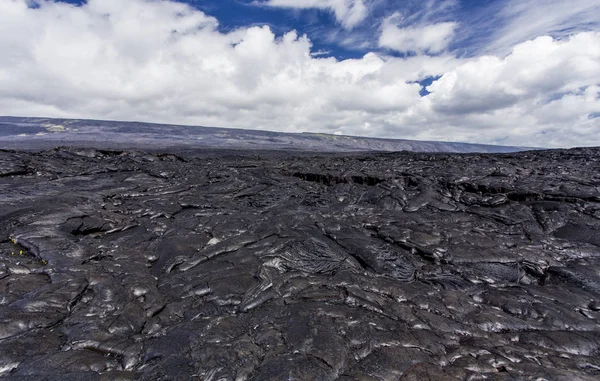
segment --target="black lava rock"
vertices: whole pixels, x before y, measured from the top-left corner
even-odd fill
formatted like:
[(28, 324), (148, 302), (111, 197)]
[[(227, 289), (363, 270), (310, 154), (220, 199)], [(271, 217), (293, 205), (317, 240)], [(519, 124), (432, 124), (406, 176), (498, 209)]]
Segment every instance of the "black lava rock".
[(457, 380), (596, 380), (600, 378), (600, 149), (582, 149), (496, 154), (322, 154), (243, 151), (197, 151), (162, 153), (65, 148), (42, 152), (0, 151), (0, 377), (10, 380)]

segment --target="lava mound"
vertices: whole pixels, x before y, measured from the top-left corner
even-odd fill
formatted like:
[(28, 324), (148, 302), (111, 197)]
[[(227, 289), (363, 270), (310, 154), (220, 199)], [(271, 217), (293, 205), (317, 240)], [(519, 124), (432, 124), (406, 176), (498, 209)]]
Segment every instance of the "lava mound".
[(63, 148), (40, 152), (0, 151), (0, 377), (9, 380), (293, 380), (600, 380), (600, 149), (555, 150), (492, 155), (395, 153), (379, 154), (319, 154), (246, 151), (199, 151), (156, 153), (76, 148)]

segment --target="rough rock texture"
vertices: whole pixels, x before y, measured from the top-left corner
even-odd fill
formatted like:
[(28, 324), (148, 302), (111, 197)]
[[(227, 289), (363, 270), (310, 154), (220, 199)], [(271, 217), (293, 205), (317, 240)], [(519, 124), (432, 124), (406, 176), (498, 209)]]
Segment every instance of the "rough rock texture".
[(600, 372), (600, 150), (541, 151), (499, 155), (397, 154), (322, 155), (244, 152), (200, 152), (183, 155), (109, 151), (73, 148), (34, 153), (0, 151), (0, 375), (9, 380), (478, 380), (599, 380)]

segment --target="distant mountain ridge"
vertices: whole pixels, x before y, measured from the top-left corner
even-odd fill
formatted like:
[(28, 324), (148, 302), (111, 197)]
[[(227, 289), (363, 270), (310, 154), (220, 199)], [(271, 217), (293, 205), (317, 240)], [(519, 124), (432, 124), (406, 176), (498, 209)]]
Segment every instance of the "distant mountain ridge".
[(173, 148), (186, 149), (203, 148), (312, 151), (321, 152), (359, 152), (376, 151), (385, 152), (402, 151), (423, 152), (486, 153), (501, 153), (523, 151), (531, 148), (524, 147), (504, 146), (451, 142), (422, 141), (401, 139), (387, 139), (313, 133), (287, 133), (267, 131), (179, 125), (78, 119), (38, 118), (0, 116), (0, 148), (34, 150), (52, 148), (58, 146), (79, 146), (101, 148), (136, 149), (166, 149)]

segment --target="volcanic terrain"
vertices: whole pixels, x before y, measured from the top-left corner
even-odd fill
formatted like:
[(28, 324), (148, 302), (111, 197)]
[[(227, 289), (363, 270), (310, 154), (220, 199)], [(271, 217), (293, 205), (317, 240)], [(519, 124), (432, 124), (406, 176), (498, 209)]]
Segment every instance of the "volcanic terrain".
[(0, 377), (9, 380), (340, 380), (600, 380), (600, 148), (493, 154), (358, 153), (330, 154), (203, 150), (157, 153), (79, 148), (62, 148), (39, 152), (0, 151)]
[(526, 148), (518, 147), (451, 142), (407, 140), (403, 139), (386, 139), (313, 133), (287, 133), (270, 131), (194, 126), (189, 126), (117, 121), (14, 117), (0, 116), (0, 149), (23, 149), (34, 150), (49, 149), (59, 146), (98, 147), (130, 150), (134, 149), (158, 152), (186, 149), (216, 149), (275, 150), (325, 152), (366, 152), (381, 151), (446, 152), (467, 153), (471, 152), (488, 153), (501, 153), (521, 151)]

